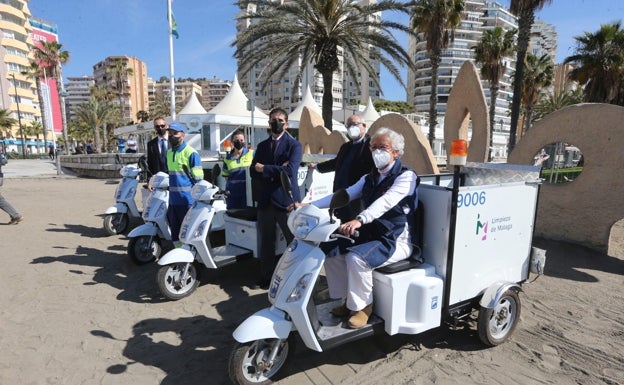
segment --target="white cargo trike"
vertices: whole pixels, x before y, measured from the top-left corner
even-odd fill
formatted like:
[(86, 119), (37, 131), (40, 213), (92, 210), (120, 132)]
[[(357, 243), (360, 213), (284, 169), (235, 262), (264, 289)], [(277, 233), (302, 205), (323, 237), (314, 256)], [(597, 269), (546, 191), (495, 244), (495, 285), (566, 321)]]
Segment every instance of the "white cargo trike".
[(320, 243), (335, 240), (340, 221), (333, 217), (332, 210), (345, 204), (344, 192), (334, 194), (330, 210), (323, 210), (310, 205), (301, 207), (290, 214), (289, 225), (295, 237), (281, 258), (272, 278), (268, 296), (271, 306), (252, 314), (232, 333), (236, 342), (230, 357), (229, 376), (237, 384), (270, 383), (293, 351), (294, 335), (298, 334), (306, 347), (318, 352), (377, 333), (398, 334), (417, 334), (458, 320), (478, 311), (477, 329), (479, 337), (486, 345), (495, 346), (505, 341), (513, 332), (519, 319), (521, 308), (519, 293), (530, 272), (541, 273), (544, 263), (544, 254), (531, 247), (539, 187), (539, 167), (501, 164), (470, 164), (461, 169), (457, 165), (453, 174), (420, 176), (418, 217), (421, 227), (415, 237), (420, 244), (412, 258), (374, 270), (374, 312), (366, 326), (360, 329), (348, 329), (345, 319), (333, 316), (330, 312), (339, 302), (315, 303), (314, 287), (323, 267), (325, 256), (319, 247)]

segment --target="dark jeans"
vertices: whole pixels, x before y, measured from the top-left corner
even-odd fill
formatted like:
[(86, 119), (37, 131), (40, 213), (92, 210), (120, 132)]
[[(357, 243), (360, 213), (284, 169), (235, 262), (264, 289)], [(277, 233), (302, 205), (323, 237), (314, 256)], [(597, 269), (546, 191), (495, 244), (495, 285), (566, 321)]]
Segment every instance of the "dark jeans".
[(279, 225), (288, 244), (292, 241), (294, 237), (288, 228), (287, 223), (288, 215), (287, 211), (276, 207), (270, 203), (269, 207), (257, 210), (257, 245), (258, 255), (261, 265), (260, 273), (261, 275), (260, 280), (270, 280), (277, 263), (278, 258), (275, 253), (276, 243), (276, 230), (275, 223)]

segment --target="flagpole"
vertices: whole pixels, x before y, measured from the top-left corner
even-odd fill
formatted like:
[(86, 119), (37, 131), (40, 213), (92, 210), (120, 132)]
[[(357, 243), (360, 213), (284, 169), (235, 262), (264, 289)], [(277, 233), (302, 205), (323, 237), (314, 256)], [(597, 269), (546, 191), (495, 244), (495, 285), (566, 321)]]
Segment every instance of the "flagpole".
[(168, 19), (168, 29), (169, 45), (170, 67), (170, 110), (171, 118), (174, 122), (176, 119), (175, 102), (174, 65), (173, 42), (173, 33), (172, 29), (173, 27), (172, 4), (172, 0), (167, 0), (168, 12), (167, 11)]

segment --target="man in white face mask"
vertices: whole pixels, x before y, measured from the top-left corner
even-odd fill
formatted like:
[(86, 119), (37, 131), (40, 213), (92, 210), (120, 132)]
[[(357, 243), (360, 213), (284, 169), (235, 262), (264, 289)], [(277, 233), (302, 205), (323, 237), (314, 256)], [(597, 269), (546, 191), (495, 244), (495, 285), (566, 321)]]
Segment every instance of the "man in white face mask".
[[(352, 115), (347, 120), (348, 137), (351, 140), (341, 146), (336, 157), (330, 160), (315, 165), (311, 163), (310, 168), (316, 168), (319, 172), (323, 173), (335, 171), (333, 187), (334, 192), (340, 189), (349, 187), (359, 180), (362, 176), (370, 172), (374, 166), (373, 160), (369, 149), (370, 143), (370, 136), (366, 134), (366, 124), (360, 115)], [(343, 221), (352, 220), (362, 209), (361, 201), (359, 199), (351, 201), (349, 205), (336, 211), (336, 215)]]
[[(373, 309), (373, 283), (372, 270), (408, 258), (413, 250), (411, 234), (415, 231), (411, 229), (415, 221), (413, 216), (418, 202), (417, 187), (419, 178), (413, 170), (402, 165), (399, 158), (404, 148), (404, 140), (403, 136), (387, 128), (379, 128), (372, 137), (370, 146), (375, 164), (373, 171), (365, 175), (347, 189), (350, 199), (360, 198), (365, 208), (357, 214), (356, 219), (344, 222), (339, 229), (344, 235), (353, 236), (357, 229), (359, 237), (355, 238), (355, 244), (340, 242), (340, 255), (326, 258), (325, 268), (330, 298), (347, 300), (344, 304), (331, 310), (336, 317), (349, 317), (347, 325), (351, 328), (360, 328), (366, 325)], [(327, 208), (331, 199), (331, 195), (310, 203), (321, 208)]]

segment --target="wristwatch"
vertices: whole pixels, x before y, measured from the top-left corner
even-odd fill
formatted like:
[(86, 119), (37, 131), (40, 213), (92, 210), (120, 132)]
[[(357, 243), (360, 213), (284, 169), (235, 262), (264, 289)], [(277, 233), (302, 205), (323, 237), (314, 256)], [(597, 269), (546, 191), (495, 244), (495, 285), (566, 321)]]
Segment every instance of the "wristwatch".
[(363, 216), (359, 215), (357, 215), (355, 219), (355, 220), (359, 221), (362, 225), (364, 224), (364, 220)]

